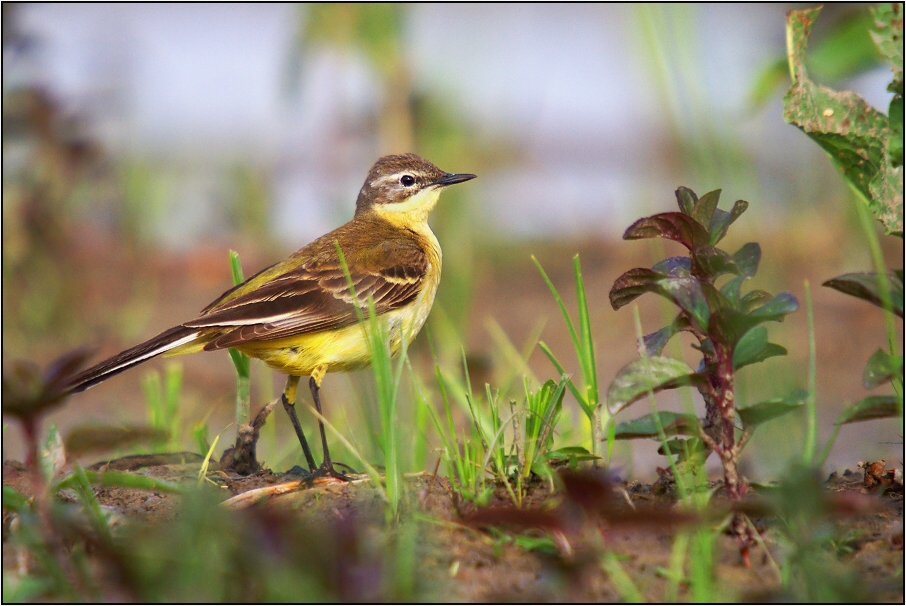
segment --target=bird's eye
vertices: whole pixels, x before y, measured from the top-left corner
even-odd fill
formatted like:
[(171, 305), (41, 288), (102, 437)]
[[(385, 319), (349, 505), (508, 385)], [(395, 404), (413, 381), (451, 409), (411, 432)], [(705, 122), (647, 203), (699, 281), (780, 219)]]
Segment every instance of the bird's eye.
[(404, 187), (409, 187), (415, 184), (415, 180), (413, 176), (406, 174), (408, 175), (404, 175), (400, 178), (400, 182)]

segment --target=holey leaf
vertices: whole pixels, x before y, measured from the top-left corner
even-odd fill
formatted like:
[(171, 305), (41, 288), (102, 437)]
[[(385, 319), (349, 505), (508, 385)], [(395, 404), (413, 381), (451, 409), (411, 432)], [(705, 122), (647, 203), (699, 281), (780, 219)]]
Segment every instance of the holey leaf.
[(692, 369), (681, 360), (657, 356), (638, 359), (623, 367), (617, 374), (608, 391), (607, 398), (607, 405), (611, 414), (615, 414), (649, 393), (702, 382), (706, 379), (702, 375), (693, 373)]
[(666, 436), (681, 435), (699, 435), (699, 422), (695, 415), (666, 411), (655, 414), (651, 413), (634, 420), (617, 424), (615, 428), (614, 439), (658, 438), (660, 434), (658, 424)]
[(848, 181), (863, 195), (873, 214), (883, 225), (887, 234), (903, 234), (903, 173), (894, 169), (888, 149), (892, 133), (885, 115), (869, 105), (858, 95), (849, 91), (838, 92), (817, 84), (810, 80), (805, 64), (807, 43), (812, 27), (820, 12), (820, 7), (801, 11), (791, 10), (787, 17), (788, 58), (793, 82), (784, 98), (784, 121), (798, 127), (826, 151)]

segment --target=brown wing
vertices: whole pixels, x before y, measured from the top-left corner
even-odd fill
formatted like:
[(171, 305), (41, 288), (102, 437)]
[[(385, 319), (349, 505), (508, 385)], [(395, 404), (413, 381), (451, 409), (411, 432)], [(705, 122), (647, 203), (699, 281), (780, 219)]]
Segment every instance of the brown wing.
[(183, 325), (192, 328), (234, 328), (223, 333), (205, 346), (206, 350), (225, 348), (248, 342), (278, 339), (318, 331), (345, 327), (358, 321), (356, 306), (367, 314), (368, 298), (373, 299), (377, 315), (405, 306), (418, 296), (429, 261), (427, 255), (414, 241), (399, 238), (364, 247), (343, 247), (357, 299), (355, 302), (337, 255), (322, 247), (320, 253), (304, 261), (292, 258), (286, 261), (290, 269), (274, 276), (274, 269), (280, 269), (281, 264), (258, 274), (247, 282), (243, 293), (230, 298), (225, 295), (196, 319)]

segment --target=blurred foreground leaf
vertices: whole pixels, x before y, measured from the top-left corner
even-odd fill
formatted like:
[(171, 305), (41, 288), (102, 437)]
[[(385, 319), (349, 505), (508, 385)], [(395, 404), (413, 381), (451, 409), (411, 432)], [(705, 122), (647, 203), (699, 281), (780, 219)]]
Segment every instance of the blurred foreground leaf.
[(136, 444), (151, 442), (166, 442), (169, 438), (169, 431), (158, 428), (139, 426), (120, 426), (116, 427), (80, 427), (73, 430), (68, 434), (65, 440), (65, 448), (70, 457), (77, 457), (89, 453), (102, 452), (126, 448)]

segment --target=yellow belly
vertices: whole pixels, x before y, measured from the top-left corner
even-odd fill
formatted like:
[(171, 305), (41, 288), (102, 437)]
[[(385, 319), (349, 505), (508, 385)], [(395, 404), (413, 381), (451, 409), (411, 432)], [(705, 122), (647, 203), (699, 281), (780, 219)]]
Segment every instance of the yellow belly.
[[(245, 344), (237, 348), (248, 355), (257, 358), (283, 373), (300, 376), (311, 375), (316, 368), (326, 366), (328, 372), (344, 372), (359, 369), (371, 363), (372, 355), (364, 324), (357, 324), (344, 328), (300, 335), (277, 340), (261, 341)], [(392, 357), (401, 352), (403, 337), (409, 344), (415, 338), (426, 320), (434, 301), (439, 275), (425, 284), (418, 298), (406, 307), (383, 314), (377, 318), (380, 328), (387, 336)]]

